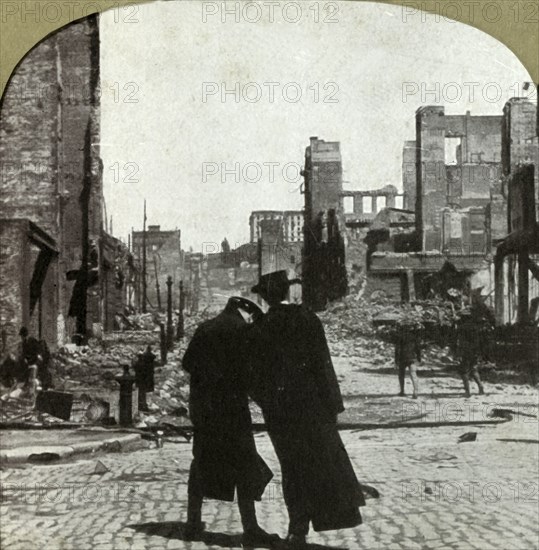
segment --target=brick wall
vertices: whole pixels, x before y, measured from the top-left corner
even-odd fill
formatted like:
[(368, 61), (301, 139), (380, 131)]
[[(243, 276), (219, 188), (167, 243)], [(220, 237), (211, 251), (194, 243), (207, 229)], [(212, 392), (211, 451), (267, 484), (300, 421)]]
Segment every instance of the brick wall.
[(2, 334), (2, 345), (6, 346), (5, 352), (15, 353), (19, 342), (19, 329), (25, 325), (33, 336), (45, 339), (51, 347), (55, 347), (57, 332), (56, 319), (57, 309), (57, 295), (55, 288), (57, 277), (56, 263), (53, 259), (47, 266), (44, 279), (40, 288), (39, 298), (32, 310), (30, 302), (30, 286), (40, 251), (38, 247), (28, 239), (31, 232), (29, 220), (21, 219), (1, 219), (0, 224), (0, 330)]
[(20, 275), (23, 264), (24, 238), (24, 229), (21, 222), (12, 223), (2, 220), (0, 226), (0, 324), (7, 346), (7, 351), (15, 353), (18, 341), (18, 331), (25, 321), (23, 317), (23, 310), (21, 306), (23, 290), (23, 281)]
[(40, 97), (45, 85), (51, 85), (57, 88), (57, 42), (54, 36), (34, 48), (16, 69), (4, 93), (0, 114), (0, 154), (2, 171), (0, 201), (2, 216), (6, 218), (26, 218), (35, 222), (54, 238), (58, 239), (57, 206), (57, 150), (58, 109), (56, 97)]
[(343, 233), (345, 225), (341, 206), (342, 184), (342, 165), (339, 142), (325, 142), (313, 136), (305, 153), (305, 167), (303, 172), (305, 179), (305, 213), (303, 267), (302, 281), (303, 299), (306, 304), (316, 310), (323, 310), (328, 302), (345, 295), (347, 288), (344, 243)]
[[(102, 225), (102, 205), (101, 164), (98, 145), (99, 141), (99, 34), (97, 16), (92, 16), (67, 26), (38, 44), (23, 60), (15, 70), (2, 98), (0, 117), (0, 208), (4, 218), (29, 219), (56, 241), (60, 252), (57, 269), (46, 278), (45, 284), (52, 294), (56, 294), (56, 305), (47, 322), (48, 326), (57, 326), (61, 339), (73, 329), (67, 316), (73, 283), (66, 281), (66, 270), (79, 269), (81, 257), (82, 213), (79, 200), (84, 182), (91, 181), (92, 189), (90, 197), (89, 237), (98, 239)], [(21, 300), (29, 289), (23, 288)], [(49, 345), (53, 346), (59, 343), (50, 341)]]
[(406, 141), (403, 150), (403, 168), (402, 173), (404, 197), (404, 203), (403, 207), (406, 209), (415, 210), (416, 202), (416, 141)]
[[(422, 249), (427, 250), (440, 250), (447, 245), (447, 239), (442, 239), (442, 210), (447, 207), (456, 208), (486, 207), (493, 192), (500, 193), (502, 133), (502, 116), (471, 116), (470, 112), (457, 116), (446, 116), (443, 106), (428, 106), (418, 109), (416, 116), (416, 138), (417, 184), (416, 188), (418, 196), (416, 218), (416, 229), (422, 236)], [(455, 148), (453, 157), (448, 157), (452, 152), (448, 144)]]

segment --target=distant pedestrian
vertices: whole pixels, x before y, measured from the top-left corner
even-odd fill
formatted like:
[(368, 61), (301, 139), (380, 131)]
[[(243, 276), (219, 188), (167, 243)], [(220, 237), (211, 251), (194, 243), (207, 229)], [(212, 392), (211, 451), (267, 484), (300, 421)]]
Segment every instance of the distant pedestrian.
[(204, 527), (200, 517), (204, 497), (232, 502), (236, 490), (239, 509), (244, 532), (243, 543), (250, 546), (263, 546), (270, 545), (280, 540), (278, 536), (267, 533), (258, 524), (254, 501), (260, 499), (273, 474), (257, 451), (254, 439), (246, 385), (245, 366), (245, 332), (247, 325), (239, 309), (244, 301), (240, 298), (231, 298), (222, 312), (217, 317), (200, 324), (183, 357), (183, 367), (190, 375), (189, 410), (194, 429), (193, 442), (193, 455), (188, 484), (188, 519), (184, 537), (189, 540), (201, 539)]
[(457, 324), (457, 352), (460, 357), (458, 371), (463, 381), (466, 398), (471, 396), (470, 387), (470, 378), (476, 382), (480, 395), (484, 394), (484, 388), (478, 370), (478, 361), (482, 353), (484, 333), (481, 320), (468, 309), (460, 313), (460, 318)]
[(39, 367), (42, 360), (40, 343), (37, 339), (29, 335), (27, 327), (22, 327), (19, 332), (21, 340), (19, 355), (19, 361), (20, 367), (18, 377), (20, 381), (25, 383), (25, 390), (31, 395), (35, 396), (39, 385), (38, 374)]
[(409, 369), (411, 379), (413, 387), (413, 398), (417, 400), (418, 396), (419, 386), (417, 377), (416, 362), (421, 362), (421, 341), (419, 328), (410, 324), (403, 323), (397, 325), (395, 337), (395, 362), (398, 368), (398, 373), (400, 389), (399, 396), (405, 396), (405, 378), (406, 370)]
[(138, 409), (144, 412), (149, 410), (147, 402), (147, 393), (150, 393), (154, 391), (154, 381), (155, 361), (156, 357), (149, 344), (143, 353), (139, 353), (136, 360), (133, 365), (136, 378), (136, 383), (138, 390)]

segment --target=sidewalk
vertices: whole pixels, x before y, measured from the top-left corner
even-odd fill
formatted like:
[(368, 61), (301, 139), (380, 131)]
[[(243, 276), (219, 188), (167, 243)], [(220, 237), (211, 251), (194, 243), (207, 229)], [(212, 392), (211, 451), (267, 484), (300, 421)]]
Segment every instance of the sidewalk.
[[(375, 430), (364, 432), (343, 431), (341, 435), (359, 479), (381, 491), (380, 500), (368, 500), (362, 511), (364, 523), (353, 529), (309, 534), (310, 550), (436, 550), (440, 549), (463, 550), (539, 550), (537, 483), (538, 445), (531, 442), (537, 437), (537, 421), (513, 421), (497, 426), (479, 427), (476, 441), (457, 443), (464, 430), (460, 427)], [(0, 507), (3, 546), (12, 550), (36, 550), (47, 547), (56, 550), (214, 550), (240, 547), (241, 523), (236, 503), (208, 500), (203, 505), (203, 519), (207, 524), (207, 531), (200, 542), (186, 542), (182, 531), (186, 516), (187, 483), (192, 455), (192, 445), (180, 439), (175, 443), (166, 442), (164, 448), (108, 455), (101, 459), (108, 470), (95, 474), (96, 460), (87, 455), (73, 463), (29, 466), (0, 471), (0, 481), (3, 491)], [(268, 435), (256, 434), (257, 448), (275, 474), (257, 509), (262, 527), (285, 536), (288, 518), (282, 495), (280, 468)]]
[(0, 430), (0, 464), (7, 463), (18, 463), (32, 461), (47, 460), (47, 454), (50, 461), (69, 457), (76, 454), (95, 452), (101, 450), (120, 450), (127, 445), (140, 441), (140, 434), (129, 433), (118, 430), (113, 431), (100, 428), (86, 428), (77, 430), (65, 429), (57, 430), (53, 429), (41, 430)]

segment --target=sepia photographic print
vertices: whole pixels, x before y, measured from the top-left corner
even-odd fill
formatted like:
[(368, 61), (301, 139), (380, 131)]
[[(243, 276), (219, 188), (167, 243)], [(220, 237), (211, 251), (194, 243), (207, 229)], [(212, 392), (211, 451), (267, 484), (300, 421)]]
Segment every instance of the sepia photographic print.
[(208, 549), (361, 550), (539, 550), (539, 3), (535, 0), (225, 0), (0, 0), (0, 549), (5, 550), (204, 550)]

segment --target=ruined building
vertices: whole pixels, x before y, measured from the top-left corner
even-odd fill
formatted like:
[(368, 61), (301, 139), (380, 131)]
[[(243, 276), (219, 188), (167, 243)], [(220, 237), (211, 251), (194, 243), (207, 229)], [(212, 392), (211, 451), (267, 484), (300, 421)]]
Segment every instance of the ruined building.
[[(146, 243), (146, 287), (147, 305), (149, 309), (165, 311), (167, 301), (167, 277), (171, 276), (173, 281), (172, 292), (173, 304), (179, 304), (179, 284), (182, 279), (183, 257), (181, 246), (181, 231), (177, 229), (173, 230), (161, 230), (160, 225), (149, 225), (145, 233)], [(131, 240), (132, 253), (137, 259), (140, 266), (143, 256), (144, 231), (132, 231)], [(142, 282), (140, 276), (137, 280), (136, 293), (136, 303), (138, 309), (142, 309)]]
[(537, 124), (537, 107), (527, 99), (516, 98), (509, 101), (504, 108), (502, 131), (503, 190), (508, 202), (507, 221), (505, 225), (505, 234), (497, 243), (495, 258), (495, 291), (496, 319), (498, 324), (515, 323), (522, 325), (532, 322), (536, 324), (539, 317), (539, 226), (538, 222), (539, 196), (539, 134)]
[(425, 106), (416, 111), (416, 228), (421, 240), (421, 250), (426, 251), (436, 250), (467, 254), (484, 253), (490, 250), (491, 246), (485, 226), (485, 208), (490, 201), (492, 194), (500, 194), (499, 184), (501, 173), (501, 116), (472, 116), (469, 111), (464, 116), (446, 115), (443, 106)]
[[(408, 300), (428, 297), (432, 291), (431, 281), (448, 266), (460, 273), (467, 289), (479, 288), (488, 305), (494, 309), (494, 294), (495, 280), (493, 260), (497, 245), (512, 231), (524, 228), (513, 221), (526, 219), (527, 228), (533, 227), (532, 214), (537, 215), (537, 173), (532, 174), (537, 157), (536, 120), (536, 106), (528, 100), (516, 98), (507, 103), (502, 116), (472, 116), (469, 112), (462, 116), (446, 116), (443, 106), (424, 106), (416, 112), (416, 142), (406, 142), (403, 153), (403, 184), (406, 196), (411, 196), (411, 176), (416, 173), (415, 204), (415, 234), (417, 241), (414, 251), (407, 252), (395, 238), (394, 246), (385, 249), (380, 247), (369, 258), (369, 283), (375, 284), (390, 298)], [(515, 268), (507, 267), (512, 275), (507, 279), (506, 290), (498, 292), (497, 305), (500, 320), (511, 307), (508, 295), (504, 298), (506, 306), (503, 314), (501, 293), (508, 292), (515, 277)], [(514, 235), (498, 251), (498, 255), (509, 256), (517, 250), (509, 243), (518, 237)], [(526, 204), (527, 214), (522, 214), (515, 204)], [(498, 267), (497, 286), (502, 286), (501, 267)], [(527, 287), (524, 283), (526, 269), (521, 269), (522, 288)], [(410, 162), (415, 145), (415, 168)], [(513, 227), (507, 228), (508, 216)], [(512, 264), (509, 257), (505, 264)]]
[(303, 211), (289, 211), (267, 210), (258, 210), (251, 213), (249, 221), (250, 229), (250, 243), (256, 243), (261, 236), (261, 222), (270, 220), (279, 221), (283, 231), (283, 237), (286, 242), (303, 242), (303, 232), (304, 220)]
[(345, 296), (348, 287), (345, 262), (344, 217), (340, 207), (342, 190), (342, 162), (339, 142), (327, 142), (311, 136), (310, 143), (305, 152), (305, 165), (303, 170), (305, 207), (304, 212), (304, 240), (302, 270), (302, 282), (303, 302), (315, 310), (322, 310), (329, 301)]
[(413, 211), (404, 210), (405, 198), (404, 193), (399, 193), (396, 187), (392, 185), (387, 185), (380, 189), (355, 191), (346, 190), (341, 193), (341, 201), (340, 206), (344, 214), (345, 224), (345, 232), (346, 266), (349, 285), (353, 286), (361, 283), (368, 267), (369, 250), (375, 246), (379, 250), (384, 249), (382, 243), (391, 241), (396, 235), (410, 230), (414, 225), (415, 216)]
[(63, 28), (34, 47), (16, 68), (2, 98), (0, 117), (1, 192), (0, 197), (1, 216), (0, 227), (2, 281), (0, 293), (1, 326), (4, 350), (12, 350), (17, 343), (19, 327), (26, 324), (33, 335), (45, 339), (52, 348), (64, 342), (75, 332), (84, 332), (91, 324), (101, 322), (102, 298), (98, 290), (93, 296), (84, 292), (88, 288), (98, 288), (99, 245), (102, 229), (102, 168), (99, 152), (99, 36), (97, 16), (92, 16)]

